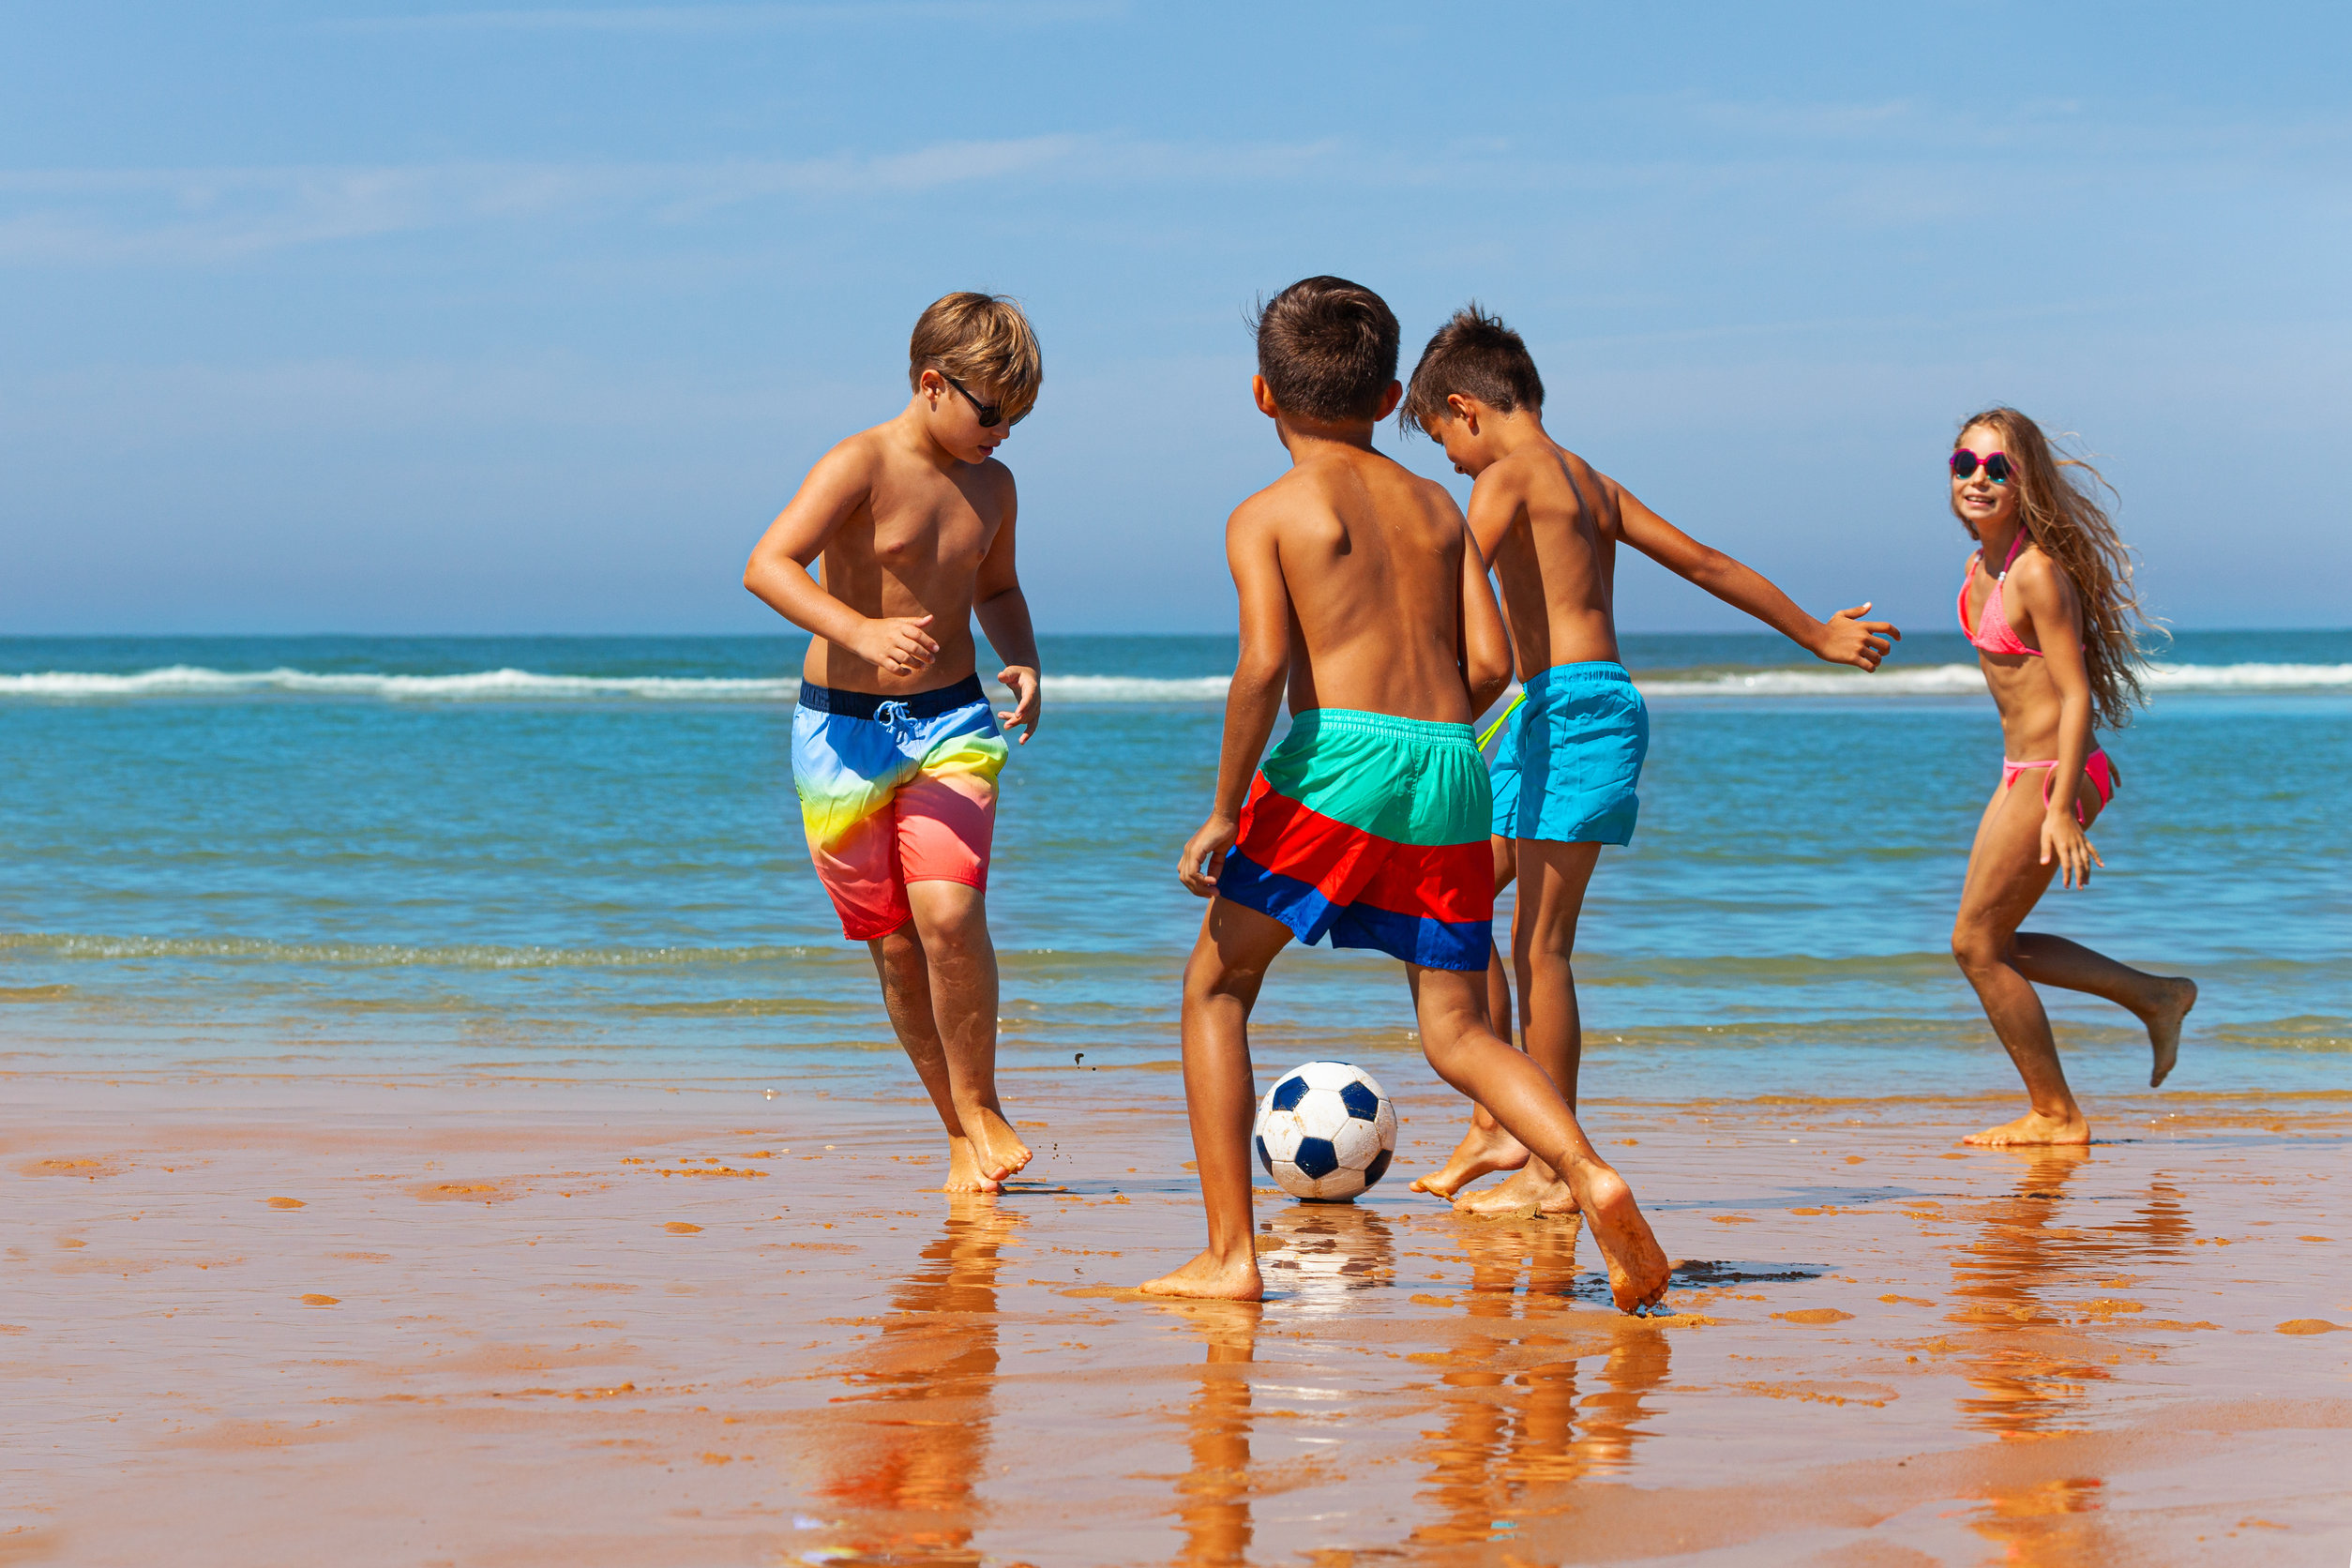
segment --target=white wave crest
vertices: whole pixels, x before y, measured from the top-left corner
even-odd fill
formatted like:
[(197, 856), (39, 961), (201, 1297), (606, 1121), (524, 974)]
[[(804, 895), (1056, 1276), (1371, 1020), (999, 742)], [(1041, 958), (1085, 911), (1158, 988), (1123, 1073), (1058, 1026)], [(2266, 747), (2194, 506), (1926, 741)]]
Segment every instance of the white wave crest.
[[(627, 700), (655, 701), (790, 703), (798, 694), (797, 678), (548, 675), (513, 668), (437, 675), (312, 671), (285, 667), (254, 672), (177, 665), (128, 673), (54, 671), (0, 674), (0, 698), (63, 701), (285, 695), (407, 701)], [(1856, 671), (1803, 668), (1663, 673), (1639, 678), (1639, 688), (1651, 698), (1890, 698), (1982, 695), (1983, 674), (1974, 664), (1947, 664), (1915, 669), (1891, 668), (1867, 675)], [(2242, 663), (2224, 665), (2159, 665), (2145, 679), (2150, 692), (2271, 692), (2352, 690), (2352, 664)], [(1154, 677), (1094, 674), (1046, 675), (1045, 697), (1052, 702), (1170, 706), (1222, 703), (1229, 676)]]
[[(253, 672), (177, 665), (129, 673), (67, 671), (0, 674), (0, 698), (77, 700), (284, 694), (402, 701), (519, 701), (622, 699), (647, 701), (791, 702), (799, 693), (799, 678), (652, 677), (544, 674), (511, 668), (453, 674), (419, 675), (373, 672), (318, 672), (285, 667)], [(1048, 674), (1044, 679), (1045, 696), (1057, 702), (1163, 704), (1217, 702), (1224, 699), (1229, 677), (1162, 678)]]
[(1045, 675), (1043, 681), (1045, 698), (1060, 701), (1155, 704), (1223, 703), (1230, 683), (1229, 674), (1184, 678), (1153, 678), (1098, 675)]
[(1986, 686), (1978, 666), (1952, 664), (1911, 670), (1884, 670), (1873, 674), (1847, 669), (1782, 669), (1638, 678), (1636, 684), (1646, 697), (1658, 700), (1683, 697), (1731, 698), (1840, 697), (1850, 698), (1983, 695)]
[[(1986, 686), (1979, 665), (1946, 664), (1917, 669), (1885, 668), (1875, 673), (1841, 669), (1782, 669), (1643, 678), (1636, 683), (1647, 697), (1799, 697), (1882, 698), (1983, 695)], [(2143, 683), (2151, 693), (2352, 690), (2352, 665), (2242, 663), (2227, 665), (2154, 665), (2146, 671)]]
[(798, 689), (796, 680), (550, 675), (511, 669), (441, 675), (413, 675), (372, 672), (323, 673), (284, 667), (262, 671), (226, 671), (201, 667), (173, 666), (126, 674), (56, 671), (0, 676), (0, 695), (73, 699), (225, 695), (269, 692), (402, 700), (439, 700), (626, 697), (702, 701), (790, 699)]

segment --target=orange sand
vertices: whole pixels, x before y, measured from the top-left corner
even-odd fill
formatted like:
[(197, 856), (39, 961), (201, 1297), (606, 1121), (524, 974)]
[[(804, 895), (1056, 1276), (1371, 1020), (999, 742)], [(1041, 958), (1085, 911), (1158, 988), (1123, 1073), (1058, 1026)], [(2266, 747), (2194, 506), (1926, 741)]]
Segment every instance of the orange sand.
[(1465, 1222), (1404, 1185), (1453, 1143), (1455, 1105), (1414, 1064), (1368, 1059), (1404, 1106), (1406, 1165), (1356, 1208), (1260, 1200), (1269, 1303), (1260, 1308), (1145, 1303), (1123, 1292), (1199, 1244), (1174, 1073), (1141, 1069), (1007, 1075), (1042, 1180), (1004, 1199), (943, 1198), (924, 1104), (713, 1085), (11, 1078), (0, 1130), (7, 1269), (0, 1337), (9, 1423), (0, 1452), (0, 1564), (1427, 1563), (2344, 1563), (2352, 1538), (2352, 1096), (2104, 1101), (2101, 1145), (2074, 1155), (1955, 1150), (1952, 1139), (2007, 1113), (1995, 1102), (1591, 1104), (1586, 1116), (1683, 1269), (1673, 1319), (1636, 1322), (1607, 1309), (1592, 1251), (1570, 1223)]

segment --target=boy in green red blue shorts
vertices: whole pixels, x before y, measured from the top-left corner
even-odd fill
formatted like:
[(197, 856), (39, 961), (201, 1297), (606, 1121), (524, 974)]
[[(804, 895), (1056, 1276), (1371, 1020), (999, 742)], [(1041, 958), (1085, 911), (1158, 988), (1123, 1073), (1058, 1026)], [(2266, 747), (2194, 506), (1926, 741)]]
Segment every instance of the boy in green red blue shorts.
[[(1492, 801), (1469, 720), (1509, 682), (1509, 646), (1481, 559), (1450, 495), (1372, 449), (1372, 429), (1396, 403), (1396, 319), (1376, 294), (1340, 279), (1319, 276), (1292, 284), (1259, 311), (1254, 398), (1291, 456), (1290, 472), (1238, 507), (1227, 525), (1227, 552), (1240, 598), (1241, 651), (1229, 693), (1214, 808), (1180, 854), (1179, 880), (1211, 902), (1184, 979), (1183, 1034), (1187, 1105), (1208, 1221), (1209, 1247), (1183, 1267), (1141, 1288), (1156, 1295), (1256, 1300), (1263, 1293), (1253, 1236), (1249, 1142), (1255, 1090), (1246, 1020), (1273, 959), (1293, 939), (1379, 950), (1405, 961), (1425, 1057), (1443, 1078), (1474, 1097), (1563, 1175), (1591, 1224), (1620, 1307), (1634, 1312), (1664, 1296), (1668, 1265), (1623, 1179), (1598, 1157), (1551, 1081), (1487, 1027), (1484, 991), (1494, 896), (1485, 840)], [(1282, 744), (1258, 766), (1287, 691), (1293, 722)]]

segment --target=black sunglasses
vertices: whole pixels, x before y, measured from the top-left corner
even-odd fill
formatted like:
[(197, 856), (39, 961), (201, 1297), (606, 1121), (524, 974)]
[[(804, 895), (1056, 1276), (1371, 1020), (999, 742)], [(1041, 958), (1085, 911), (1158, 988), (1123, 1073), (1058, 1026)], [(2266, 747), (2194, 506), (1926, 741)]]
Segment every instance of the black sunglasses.
[[(1000, 404), (984, 402), (975, 397), (954, 377), (942, 370), (938, 372), (943, 381), (964, 398), (973, 408), (979, 425), (985, 429), (994, 428), (1003, 421)], [(1009, 424), (1018, 425), (1027, 415), (1028, 409), (1014, 416)]]
[(2013, 465), (2006, 454), (1998, 452), (1986, 455), (1981, 460), (1975, 452), (1963, 448), (1953, 452), (1949, 460), (1950, 471), (1957, 479), (1966, 480), (1974, 475), (1981, 463), (1986, 477), (1994, 484), (2006, 484), (2013, 475)]

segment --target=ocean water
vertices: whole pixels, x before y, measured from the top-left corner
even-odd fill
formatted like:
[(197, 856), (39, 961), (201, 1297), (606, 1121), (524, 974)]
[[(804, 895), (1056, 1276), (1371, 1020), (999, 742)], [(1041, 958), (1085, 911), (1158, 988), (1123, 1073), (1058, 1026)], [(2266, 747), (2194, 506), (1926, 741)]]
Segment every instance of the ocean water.
[[(790, 1083), (814, 1078), (912, 1082), (882, 1016), (866, 951), (844, 942), (804, 856), (787, 756), (800, 644), (795, 639), (0, 639), (0, 1058), (22, 1069), (531, 1073)], [(1999, 773), (1998, 726), (1961, 639), (1925, 635), (1874, 678), (1808, 663), (1773, 637), (1631, 637), (1626, 658), (1651, 701), (1654, 738), (1636, 844), (1605, 852), (1584, 921), (1578, 965), (1591, 1043), (1588, 1088), (1596, 1097), (2004, 1091), (2015, 1080), (1945, 951), (1970, 831)], [(2053, 891), (2031, 924), (2204, 986), (2174, 1086), (2194, 1091), (2337, 1089), (2352, 1061), (2352, 857), (2343, 780), (2352, 773), (2352, 632), (2183, 633), (2165, 654), (2149, 711), (2108, 745), (2125, 782), (2093, 836), (2109, 866), (2085, 892)], [(989, 908), (1003, 966), (1003, 1053), (1013, 1067), (1174, 1057), (1177, 974), (1201, 912), (1172, 870), (1213, 786), (1229, 638), (1047, 638), (1047, 722), (1005, 772)], [(1316, 948), (1285, 957), (1259, 1009), (1260, 1065), (1407, 1045), (1411, 1019), (1397, 965)], [(2050, 997), (2079, 1093), (2145, 1087), (2145, 1048), (2127, 1016), (2096, 1000)]]

